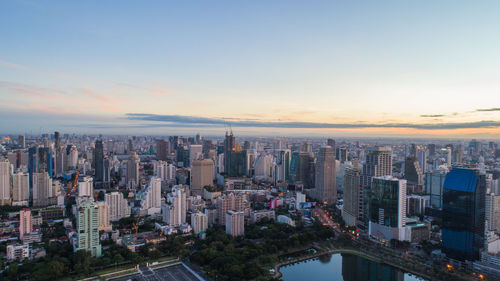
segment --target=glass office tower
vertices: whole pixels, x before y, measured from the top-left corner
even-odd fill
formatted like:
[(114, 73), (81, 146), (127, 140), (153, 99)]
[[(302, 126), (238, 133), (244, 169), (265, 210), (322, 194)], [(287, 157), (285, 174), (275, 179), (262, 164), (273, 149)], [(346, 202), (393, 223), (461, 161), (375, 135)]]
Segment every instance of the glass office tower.
[(485, 201), (486, 183), (484, 175), (480, 175), (477, 170), (456, 168), (449, 172), (446, 176), (443, 188), (443, 216), (442, 239), (442, 251), (449, 258), (461, 261), (470, 260), (478, 260), (480, 250), (483, 246), (485, 223)]

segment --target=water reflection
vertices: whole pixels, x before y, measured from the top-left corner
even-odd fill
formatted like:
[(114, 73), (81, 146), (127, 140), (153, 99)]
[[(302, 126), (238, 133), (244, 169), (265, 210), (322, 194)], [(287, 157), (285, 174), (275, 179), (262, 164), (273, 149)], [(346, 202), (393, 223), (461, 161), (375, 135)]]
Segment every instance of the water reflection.
[(342, 273), (343, 281), (404, 281), (404, 273), (398, 269), (384, 264), (380, 264), (376, 262), (363, 258), (353, 255), (345, 254), (341, 254), (342, 260)]
[(346, 254), (334, 254), (332, 255), (320, 256), (319, 258), (286, 266), (280, 269), (283, 275), (282, 278), (285, 281), (301, 281), (305, 280), (324, 281), (412, 281), (423, 280), (407, 274), (406, 274), (399, 269), (362, 258), (354, 255)]

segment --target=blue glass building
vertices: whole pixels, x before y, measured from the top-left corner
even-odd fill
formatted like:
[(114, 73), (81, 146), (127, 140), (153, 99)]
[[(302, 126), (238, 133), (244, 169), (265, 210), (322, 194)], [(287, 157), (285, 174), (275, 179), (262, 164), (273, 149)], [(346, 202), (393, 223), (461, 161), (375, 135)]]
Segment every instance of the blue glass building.
[(443, 216), (442, 239), (442, 251), (450, 258), (461, 261), (479, 259), (480, 250), (483, 246), (485, 222), (485, 201), (486, 185), (485, 176), (479, 174), (477, 170), (456, 168), (449, 172), (446, 176), (443, 188)]

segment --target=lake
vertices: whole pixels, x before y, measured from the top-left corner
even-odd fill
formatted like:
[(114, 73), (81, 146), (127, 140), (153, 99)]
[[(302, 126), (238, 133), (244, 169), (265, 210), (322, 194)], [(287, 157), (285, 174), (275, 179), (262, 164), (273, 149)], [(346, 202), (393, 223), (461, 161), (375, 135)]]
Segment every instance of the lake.
[(426, 279), (413, 276), (389, 265), (382, 264), (351, 254), (332, 254), (301, 262), (284, 266), (280, 270), (283, 274), (281, 278), (285, 281), (302, 281), (306, 280), (323, 281), (414, 281), (421, 281)]

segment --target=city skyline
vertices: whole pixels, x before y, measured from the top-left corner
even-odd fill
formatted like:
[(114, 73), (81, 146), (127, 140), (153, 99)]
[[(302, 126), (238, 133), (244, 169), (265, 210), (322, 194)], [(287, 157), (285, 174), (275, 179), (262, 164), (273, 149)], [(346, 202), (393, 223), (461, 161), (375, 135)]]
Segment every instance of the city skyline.
[(198, 132), (215, 135), (228, 124), (241, 135), (257, 135), (375, 137), (500, 138), (499, 55), (500, 39), (492, 35), (500, 26), (500, 4), (492, 1), (480, 4), (457, 1), (401, 3), (397, 1), (350, 3), (319, 1), (312, 4), (295, 1), (255, 2), (236, 5), (225, 1), (193, 4), (165, 2), (150, 6), (140, 3), (102, 4), (97, 11), (92, 3), (60, 3), (43, 5), (30, 1), (0, 3), (0, 29), (5, 39), (0, 48), (0, 119), (9, 121), (0, 124), (0, 133), (35, 133), (59, 129), (66, 132), (105, 133), (124, 134), (132, 130), (136, 134), (192, 134)]

